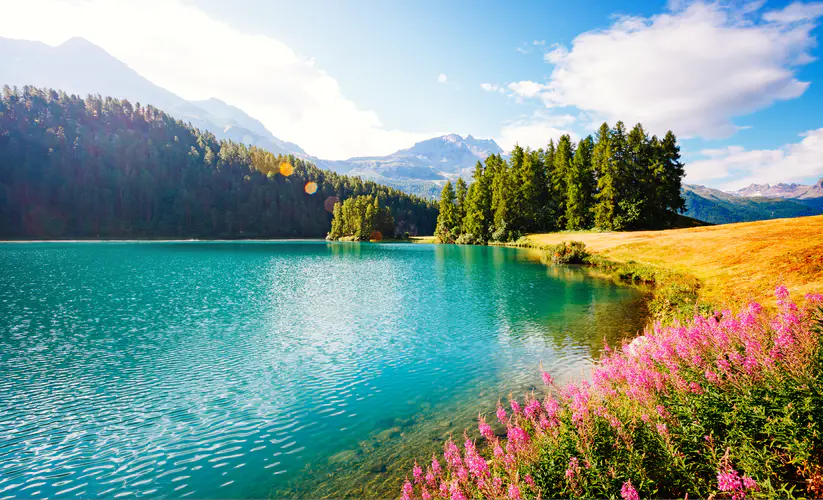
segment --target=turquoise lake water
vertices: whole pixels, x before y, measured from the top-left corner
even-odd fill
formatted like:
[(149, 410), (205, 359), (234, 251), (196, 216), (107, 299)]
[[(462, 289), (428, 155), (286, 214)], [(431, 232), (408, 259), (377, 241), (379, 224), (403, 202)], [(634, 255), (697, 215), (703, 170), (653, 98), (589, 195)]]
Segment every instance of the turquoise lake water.
[(613, 344), (636, 333), (645, 320), (642, 295), (636, 290), (591, 277), (582, 269), (545, 267), (528, 251), (510, 248), (286, 241), (282, 242), (0, 243), (0, 497), (194, 497), (201, 498), (395, 496), (413, 458), (430, 457), (449, 434), (462, 438), (465, 427), (476, 427), (475, 418), (511, 392), (519, 396), (540, 384), (539, 361), (561, 382), (585, 377), (605, 340)]

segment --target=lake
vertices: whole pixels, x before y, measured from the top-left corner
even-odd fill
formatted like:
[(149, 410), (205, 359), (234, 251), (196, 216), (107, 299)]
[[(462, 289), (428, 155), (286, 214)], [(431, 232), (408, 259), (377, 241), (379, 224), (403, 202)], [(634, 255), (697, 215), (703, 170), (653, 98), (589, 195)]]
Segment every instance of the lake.
[(247, 497), (396, 496), (413, 459), (430, 457), (450, 434), (462, 440), (464, 428), (475, 429), (478, 411), (492, 411), (498, 399), (540, 388), (539, 362), (561, 383), (586, 377), (605, 340), (613, 345), (635, 334), (646, 320), (641, 292), (590, 276), (584, 269), (541, 265), (534, 251), (495, 247), (282, 241), (278, 242), (104, 242), (0, 244), (0, 497)]

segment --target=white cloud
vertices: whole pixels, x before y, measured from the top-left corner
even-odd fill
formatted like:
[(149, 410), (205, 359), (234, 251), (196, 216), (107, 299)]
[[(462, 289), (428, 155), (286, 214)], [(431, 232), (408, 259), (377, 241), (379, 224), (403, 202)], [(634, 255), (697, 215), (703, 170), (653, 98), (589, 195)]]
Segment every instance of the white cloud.
[[(810, 32), (814, 26), (811, 20), (823, 15), (819, 4), (793, 4), (782, 10), (759, 14), (757, 2), (735, 8), (719, 3), (692, 3), (676, 11), (647, 18), (621, 17), (608, 29), (584, 33), (575, 38), (570, 48), (558, 46), (544, 55), (545, 60), (555, 66), (548, 83), (538, 96), (548, 107), (573, 106), (600, 116), (612, 122), (621, 119), (630, 124), (639, 121), (655, 134), (671, 129), (681, 136), (727, 137), (739, 129), (731, 120), (768, 106), (776, 101), (797, 98), (810, 84), (797, 79), (797, 67), (810, 61), (809, 49), (816, 43)], [(518, 82), (521, 86), (532, 82)]]
[(446, 83), (447, 81), (447, 75), (443, 73), (440, 73), (437, 79), (438, 84), (439, 83)]
[(545, 40), (534, 40), (532, 45), (539, 46), (545, 45)]
[(799, 142), (785, 145), (781, 148), (769, 150), (747, 150), (738, 146), (730, 146), (726, 148), (704, 150), (699, 153), (707, 158), (686, 163), (687, 183), (700, 183), (711, 181), (725, 189), (737, 189), (753, 183), (769, 183), (801, 181), (823, 175), (823, 128), (802, 133), (803, 139)]
[(495, 84), (487, 83), (481, 83), (480, 86), (484, 91), (492, 92), (501, 91), (501, 87)]
[(526, 48), (518, 47), (517, 46), (516, 51), (522, 54), (527, 54), (528, 52), (528, 50), (524, 49)]
[(0, 7), (6, 21), (0, 25), (0, 36), (41, 41), (54, 46), (74, 36), (81, 36), (98, 45), (155, 83), (187, 99), (201, 99), (216, 97), (239, 107), (260, 120), (279, 138), (295, 142), (312, 154), (329, 159), (338, 159), (358, 155), (386, 154), (434, 135), (386, 129), (374, 111), (362, 109), (343, 95), (337, 81), (317, 66), (313, 60), (297, 54), (286, 44), (271, 37), (240, 32), (229, 25), (210, 17), (190, 2), (183, 0), (91, 0), (81, 1), (51, 0), (28, 0), (24, 2), (1, 0)]
[(507, 87), (513, 94), (519, 97), (530, 98), (538, 97), (542, 92), (548, 89), (548, 86), (527, 80), (518, 82), (509, 83)]
[(580, 137), (568, 128), (578, 120), (573, 116), (567, 114), (563, 115), (550, 114), (544, 111), (539, 111), (529, 118), (515, 121), (503, 126), (499, 135), (494, 139), (505, 151), (509, 151), (517, 144), (534, 149), (545, 148), (551, 138), (556, 142), (561, 135), (569, 134), (574, 141)]
[(781, 23), (793, 23), (813, 20), (823, 15), (823, 3), (807, 3), (795, 2), (778, 11), (773, 11), (764, 13), (763, 20)]

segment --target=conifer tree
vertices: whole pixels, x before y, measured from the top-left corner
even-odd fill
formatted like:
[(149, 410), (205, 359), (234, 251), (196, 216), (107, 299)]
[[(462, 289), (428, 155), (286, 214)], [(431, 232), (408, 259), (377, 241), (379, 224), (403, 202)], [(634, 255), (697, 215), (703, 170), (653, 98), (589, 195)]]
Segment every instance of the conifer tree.
[(460, 176), (455, 183), (455, 193), (456, 197), (455, 199), (457, 216), (458, 226), (462, 224), (463, 219), (465, 218), (466, 208), (465, 204), (467, 195), (468, 187), (465, 181)]
[[(493, 220), (493, 214), (491, 210), (491, 176), (490, 172), (494, 168), (484, 167), (478, 160), (473, 175), (473, 181), (467, 194), (466, 213), (463, 223), (463, 235), (469, 235), (474, 242), (487, 242), (491, 236), (490, 230)], [(486, 159), (487, 165), (495, 161), (496, 157), (492, 156)]]
[(680, 160), (680, 149), (676, 142), (676, 136), (670, 131), (668, 131), (661, 142), (660, 146), (661, 152), (660, 156), (662, 165), (661, 187), (662, 193), (661, 198), (662, 204), (668, 212), (667, 216), (670, 222), (674, 219), (674, 215), (678, 212), (685, 212), (686, 208), (685, 201), (681, 193), (682, 181), (685, 175), (684, 167)]
[(574, 147), (569, 134), (564, 134), (559, 139), (554, 156), (552, 176), (552, 194), (556, 201), (557, 209), (557, 214), (556, 227), (564, 227), (566, 224), (566, 212), (568, 188), (566, 184), (574, 153)]
[(592, 161), (593, 169), (597, 178), (597, 194), (595, 195), (594, 222), (595, 227), (604, 230), (613, 230), (615, 217), (617, 213), (617, 205), (620, 194), (617, 182), (618, 177), (615, 171), (612, 149), (612, 131), (605, 121), (600, 127), (597, 134), (597, 140), (593, 150)]
[(517, 187), (520, 193), (519, 200), (519, 218), (524, 231), (540, 231), (546, 229), (546, 206), (548, 199), (548, 188), (544, 168), (539, 151), (533, 151), (526, 149), (523, 154), (521, 166), (519, 170)]
[(500, 160), (494, 167), (494, 176), (492, 179), (492, 195), (493, 225), (492, 238), (496, 241), (509, 241), (515, 234), (516, 230), (514, 220), (516, 217), (516, 209), (514, 205), (515, 200), (511, 170), (508, 166), (505, 161)]
[(592, 168), (593, 140), (590, 135), (578, 143), (571, 166), (568, 171), (567, 180), (566, 217), (566, 228), (570, 230), (579, 230), (589, 227), (592, 208), (592, 195), (595, 183)]
[(439, 212), (435, 234), (436, 239), (441, 243), (453, 243), (459, 233), (460, 228), (456, 203), (456, 196), (451, 181), (447, 181), (442, 190), (439, 205)]

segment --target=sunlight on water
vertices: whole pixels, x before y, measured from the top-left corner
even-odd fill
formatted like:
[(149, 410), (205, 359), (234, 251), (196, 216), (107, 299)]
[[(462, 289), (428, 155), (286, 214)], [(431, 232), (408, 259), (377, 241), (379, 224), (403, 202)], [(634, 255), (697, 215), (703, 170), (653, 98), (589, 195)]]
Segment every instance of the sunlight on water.
[(560, 381), (585, 376), (604, 339), (613, 344), (635, 332), (645, 320), (640, 293), (592, 278), (580, 269), (544, 267), (528, 252), (502, 248), (392, 244), (386, 245), (313, 242), (192, 243), (41, 243), (0, 245), (0, 497), (248, 497), (372, 495), (394, 496), (411, 459), (437, 451), (448, 434), (461, 435), (477, 415), (510, 392), (523, 393), (539, 382), (539, 361)]

